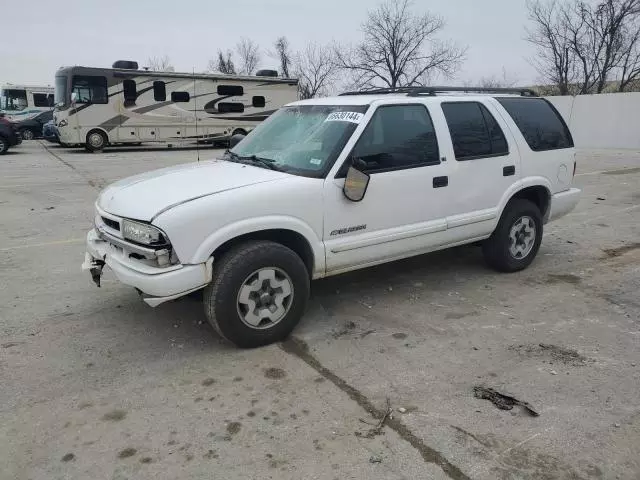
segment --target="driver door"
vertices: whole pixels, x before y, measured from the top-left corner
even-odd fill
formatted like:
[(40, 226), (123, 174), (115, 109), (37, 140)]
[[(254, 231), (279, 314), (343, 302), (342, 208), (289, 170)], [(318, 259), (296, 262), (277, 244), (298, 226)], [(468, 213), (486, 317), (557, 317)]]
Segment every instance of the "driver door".
[(342, 192), (345, 174), (352, 160), (347, 160), (334, 177), (326, 180), (324, 190), (324, 206), (325, 216), (323, 236), (325, 242), (327, 274), (332, 274), (425, 252), (442, 243), (446, 232), (446, 193), (448, 184), (446, 163), (441, 163), (436, 132), (427, 107), (423, 104), (392, 104), (378, 107), (348, 158), (355, 158), (359, 169), (371, 176), (364, 198), (358, 202), (349, 201)]

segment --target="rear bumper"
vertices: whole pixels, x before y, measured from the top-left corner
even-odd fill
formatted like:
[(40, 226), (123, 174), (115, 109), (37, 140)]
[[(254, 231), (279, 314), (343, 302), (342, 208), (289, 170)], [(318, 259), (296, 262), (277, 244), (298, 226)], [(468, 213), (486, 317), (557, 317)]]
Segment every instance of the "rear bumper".
[(154, 267), (130, 257), (125, 251), (100, 238), (95, 229), (88, 232), (87, 237), (85, 261), (82, 266), (83, 270), (90, 270), (96, 260), (104, 262), (114, 273), (120, 282), (133, 287), (142, 292), (145, 302), (152, 306), (156, 306), (166, 301), (177, 298), (204, 287), (211, 281), (213, 258), (202, 264), (186, 265), (181, 264), (164, 267)]
[(552, 195), (549, 218), (548, 221), (553, 221), (569, 213), (575, 208), (579, 201), (581, 193), (581, 190), (576, 188), (571, 188), (569, 190)]

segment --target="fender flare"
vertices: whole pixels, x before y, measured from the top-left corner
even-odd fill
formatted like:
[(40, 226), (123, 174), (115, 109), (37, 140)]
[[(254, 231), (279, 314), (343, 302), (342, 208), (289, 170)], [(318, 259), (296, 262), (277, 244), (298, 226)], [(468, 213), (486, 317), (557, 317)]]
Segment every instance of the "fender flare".
[(501, 199), (496, 220), (496, 226), (510, 200), (521, 191), (530, 187), (544, 187), (546, 190), (549, 197), (549, 206), (546, 213), (548, 215), (550, 208), (550, 204), (552, 196), (552, 184), (547, 178), (540, 176), (531, 176), (520, 180), (511, 185), (509, 189), (507, 189)]
[(312, 274), (315, 279), (324, 275), (326, 263), (324, 245), (310, 226), (296, 217), (273, 215), (274, 216), (247, 218), (224, 226), (216, 230), (203, 241), (192, 256), (188, 263), (196, 264), (203, 263), (223, 244), (240, 236), (270, 230), (289, 230), (299, 234), (306, 240), (314, 256), (314, 266)]

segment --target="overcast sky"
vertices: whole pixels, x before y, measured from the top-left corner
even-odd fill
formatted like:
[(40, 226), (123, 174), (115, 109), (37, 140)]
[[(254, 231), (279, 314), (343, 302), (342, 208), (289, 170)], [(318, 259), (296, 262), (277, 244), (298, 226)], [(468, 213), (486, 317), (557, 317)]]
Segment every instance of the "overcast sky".
[[(362, 36), (361, 25), (368, 9), (374, 8), (379, 2), (372, 0), (179, 0), (59, 0), (55, 1), (31, 0), (27, 2), (2, 0), (0, 10), (2, 38), (0, 42), (0, 83), (53, 84), (54, 73), (61, 65), (110, 66), (117, 59), (137, 60), (142, 67), (150, 56), (168, 55), (177, 71), (204, 71), (208, 62), (219, 48), (232, 48), (240, 37), (245, 36), (257, 41), (264, 50), (270, 50), (275, 38), (286, 35), (294, 48), (302, 48), (308, 41), (356, 43)], [(469, 47), (467, 59), (454, 83), (495, 75), (500, 77), (504, 66), (509, 77), (524, 85), (534, 82), (537, 76), (527, 59), (531, 54), (531, 48), (523, 39), (526, 22), (525, 0), (416, 0), (413, 7), (415, 11), (429, 10), (444, 17), (448, 24), (441, 36)], [(277, 67), (276, 60), (263, 55), (262, 67)]]

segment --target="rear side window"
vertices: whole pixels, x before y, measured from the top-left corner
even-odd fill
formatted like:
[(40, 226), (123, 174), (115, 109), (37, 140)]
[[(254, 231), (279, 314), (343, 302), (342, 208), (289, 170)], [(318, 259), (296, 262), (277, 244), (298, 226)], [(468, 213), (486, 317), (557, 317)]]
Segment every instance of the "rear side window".
[(244, 112), (244, 106), (242, 103), (234, 102), (220, 102), (218, 105), (218, 113), (229, 113), (233, 112), (237, 113)]
[(156, 101), (166, 101), (166, 89), (165, 82), (163, 81), (154, 81), (153, 83), (154, 99)]
[(171, 92), (171, 101), (176, 103), (181, 102), (189, 102), (190, 100), (190, 95), (188, 92), (180, 91), (175, 91)]
[(264, 108), (266, 103), (265, 98), (264, 96), (253, 96), (252, 99), (252, 106), (258, 108)]
[(495, 119), (484, 106), (476, 102), (447, 102), (442, 104), (442, 109), (448, 125), (452, 140), (455, 155), (457, 160), (469, 160), (487, 157), (504, 155), (508, 154), (508, 146), (503, 133)]
[(574, 146), (573, 140), (567, 126), (562, 118), (557, 112), (546, 100), (538, 98), (496, 98), (513, 119), (532, 151), (542, 151), (569, 148)]
[(243, 85), (217, 85), (217, 91), (218, 95), (229, 96), (241, 96), (244, 94)]

